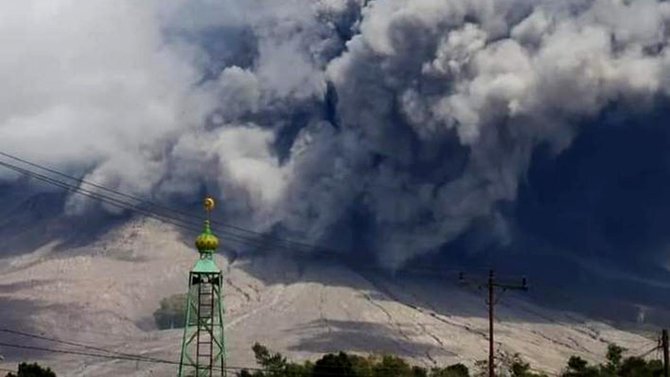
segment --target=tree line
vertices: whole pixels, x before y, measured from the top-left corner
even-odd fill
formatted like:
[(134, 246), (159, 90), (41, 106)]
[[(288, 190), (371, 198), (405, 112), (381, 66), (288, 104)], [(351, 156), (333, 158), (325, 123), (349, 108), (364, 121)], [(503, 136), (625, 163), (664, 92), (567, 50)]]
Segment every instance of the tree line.
[[(487, 377), (487, 360), (478, 361), (471, 370), (466, 365), (458, 363), (444, 367), (425, 368), (411, 364), (401, 357), (391, 355), (377, 356), (361, 356), (342, 352), (325, 354), (316, 361), (292, 362), (280, 353), (270, 351), (267, 347), (257, 343), (252, 348), (259, 368), (244, 369), (237, 373), (236, 377)], [(559, 377), (663, 377), (663, 363), (658, 360), (649, 360), (635, 356), (625, 356), (626, 349), (613, 344), (608, 346), (605, 362), (597, 364), (592, 364), (578, 356), (573, 356), (569, 358)], [(497, 377), (550, 377), (546, 374), (534, 371), (530, 365), (522, 359), (519, 354), (508, 356), (503, 355), (498, 358)], [(20, 363), (17, 373), (10, 372), (5, 377), (57, 377), (54, 372), (37, 364)]]
[[(262, 345), (256, 344), (252, 347), (257, 364), (261, 367), (256, 370), (243, 370), (236, 375), (240, 377), (392, 377), (487, 377), (487, 360), (477, 361), (472, 370), (463, 364), (459, 363), (443, 367), (426, 368), (410, 364), (402, 358), (390, 355), (380, 356), (360, 356), (343, 352), (327, 354), (314, 362), (306, 361), (301, 363), (291, 362), (281, 354), (272, 352)], [(608, 346), (605, 363), (592, 364), (578, 356), (571, 356), (559, 377), (663, 377), (663, 364), (658, 360), (649, 360), (634, 356), (624, 357), (626, 349), (613, 344)], [(544, 373), (534, 371), (529, 363), (523, 360), (519, 353), (510, 356), (502, 355), (498, 359), (496, 375), (500, 377), (549, 377)]]

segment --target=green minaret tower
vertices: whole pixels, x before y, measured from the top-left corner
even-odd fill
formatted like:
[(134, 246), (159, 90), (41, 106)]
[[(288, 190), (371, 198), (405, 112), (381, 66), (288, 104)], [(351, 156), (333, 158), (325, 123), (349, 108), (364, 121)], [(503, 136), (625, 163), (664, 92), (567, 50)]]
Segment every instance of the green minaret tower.
[(223, 318), (224, 308), (221, 298), (222, 280), (222, 273), (213, 260), (213, 255), (218, 246), (218, 238), (211, 232), (209, 216), (215, 204), (214, 199), (207, 197), (204, 202), (207, 215), (203, 232), (198, 236), (195, 243), (200, 255), (199, 259), (189, 274), (189, 286), (186, 311), (186, 316), (179, 368), (178, 377), (199, 377), (226, 376), (226, 371), (224, 333), (224, 322)]

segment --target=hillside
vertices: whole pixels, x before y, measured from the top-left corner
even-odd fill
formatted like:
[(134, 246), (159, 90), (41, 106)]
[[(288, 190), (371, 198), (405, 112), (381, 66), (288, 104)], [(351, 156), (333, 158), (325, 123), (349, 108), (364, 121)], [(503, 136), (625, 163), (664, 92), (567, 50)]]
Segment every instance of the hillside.
[[(227, 309), (227, 340), (231, 365), (253, 366), (253, 355), (250, 348), (254, 342), (260, 342), (295, 359), (313, 358), (322, 353), (341, 350), (365, 353), (394, 353), (426, 366), (460, 361), (470, 365), (486, 356), (486, 309), (482, 292), (467, 289), (449, 282), (357, 272), (338, 262), (298, 259), (278, 252), (252, 257), (217, 257), (226, 277), (225, 302)], [(138, 353), (177, 361), (181, 338), (181, 330), (156, 330), (151, 316), (161, 298), (185, 291), (187, 271), (196, 259), (196, 253), (186, 238), (170, 226), (153, 220), (139, 219), (120, 225), (85, 246), (62, 247), (54, 241), (19, 256), (10, 256), (0, 260), (0, 322), (4, 326), (129, 353)], [(536, 368), (548, 371), (559, 371), (570, 354), (576, 354), (590, 360), (600, 360), (609, 341), (634, 350), (647, 346), (649, 339), (573, 313), (551, 310), (532, 303), (522, 296), (508, 293), (497, 307), (497, 340), (503, 352), (520, 353)], [(52, 367), (61, 376), (133, 376), (168, 375), (174, 366), (88, 358), (74, 355), (22, 353), (6, 348), (0, 348), (6, 359), (0, 367), (12, 367), (21, 359), (39, 360)], [(69, 347), (3, 334), (2, 341), (65, 349)]]

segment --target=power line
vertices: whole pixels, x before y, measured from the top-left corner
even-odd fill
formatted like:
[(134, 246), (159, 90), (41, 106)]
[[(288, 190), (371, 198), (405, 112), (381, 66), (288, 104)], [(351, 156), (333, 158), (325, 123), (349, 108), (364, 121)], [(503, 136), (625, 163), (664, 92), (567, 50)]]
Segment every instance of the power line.
[[(634, 355), (640, 353), (640, 352), (645, 353), (644, 349), (648, 349), (650, 342), (644, 342), (646, 343), (642, 345), (629, 350), (625, 350), (626, 352), (634, 354)], [(654, 341), (654, 350), (658, 350), (659, 346), (657, 341)]]
[[(147, 363), (173, 365), (179, 365), (179, 362), (165, 359), (155, 358), (148, 358), (140, 355), (126, 354), (126, 356), (120, 355), (112, 355), (71, 350), (55, 349), (56, 348), (34, 346), (11, 343), (0, 342), (0, 347), (5, 347), (19, 349), (38, 351), (42, 352), (63, 354), (92, 357), (110, 360), (114, 360), (131, 361)], [(272, 368), (263, 368), (248, 366), (232, 366), (217, 367), (213, 370), (242, 371), (242, 370), (255, 371), (263, 371), (265, 372), (272, 371)], [(390, 372), (405, 369), (400, 367), (382, 367), (383, 370)], [(341, 368), (337, 366), (321, 365), (319, 368), (335, 370)], [(329, 372), (323, 372), (322, 374), (336, 377), (342, 375), (341, 373)], [(391, 377), (396, 375), (395, 373), (390, 373), (386, 376)]]
[(129, 199), (138, 201), (152, 206), (158, 208), (163, 209), (176, 214), (193, 218), (198, 216), (181, 211), (159, 204), (116, 190), (104, 186), (96, 183), (72, 176), (67, 174), (45, 166), (27, 160), (5, 152), (0, 151), (0, 155), (28, 165), (76, 182), (80, 184), (85, 184)]
[[(4, 162), (0, 161), (0, 165), (22, 174), (61, 188), (67, 191), (79, 194), (109, 204), (118, 208), (133, 211), (144, 215), (179, 227), (186, 230), (196, 233), (200, 231), (193, 222), (189, 222), (178, 218), (172, 217), (149, 210), (132, 203), (125, 202), (125, 201), (79, 187), (71, 185), (65, 182)], [(226, 240), (254, 246), (263, 246), (262, 240), (254, 239), (224, 231), (220, 232)]]
[[(140, 203), (149, 207), (153, 207), (176, 215), (180, 217), (184, 217), (201, 220), (199, 216), (160, 204), (126, 193), (80, 178), (75, 177), (46, 166), (32, 162), (14, 155), (0, 151), (0, 155), (5, 157), (25, 164), (73, 181), (79, 184), (79, 188), (83, 184), (120, 196), (124, 198), (140, 202)], [(272, 239), (279, 242), (284, 242), (293, 246), (304, 247), (311, 249), (324, 250), (328, 250), (332, 252), (340, 252), (337, 250), (333, 249), (297, 241), (285, 239), (260, 232), (255, 231), (231, 224), (215, 220), (212, 220), (212, 224), (222, 227), (245, 233), (249, 235)], [(10, 164), (5, 162), (2, 166), (9, 167)]]
[[(179, 365), (180, 362), (156, 358), (148, 358), (138, 355), (130, 355), (126, 356), (118, 355), (112, 355), (71, 350), (54, 349), (54, 348), (34, 346), (0, 342), (0, 346), (4, 347), (37, 351), (52, 353), (69, 354), (73, 355), (93, 357), (114, 360), (124, 360), (141, 362), (162, 364)], [(240, 370), (244, 369), (253, 370), (265, 370), (261, 368), (226, 366), (218, 369), (233, 370)]]
[(44, 336), (6, 328), (0, 328), (0, 332), (32, 338), (37, 339), (48, 341), (71, 346), (78, 347), (85, 349), (113, 354), (122, 356), (131, 357), (140, 357), (149, 360), (153, 359), (152, 358), (114, 351), (98, 347), (80, 343), (73, 342), (51, 337)]
[(647, 356), (655, 351), (659, 350), (661, 348), (657, 345), (645, 352), (634, 357), (641, 358), (643, 358)]
[[(109, 204), (118, 208), (133, 211), (144, 215), (176, 226), (189, 231), (196, 233), (200, 231), (193, 223), (145, 209), (137, 205), (75, 186), (71, 185), (67, 183), (11, 164), (0, 161), (0, 165), (24, 175), (37, 179), (44, 182), (61, 188), (67, 191), (79, 194)], [(269, 242), (265, 242), (259, 239), (255, 239), (225, 231), (219, 231), (220, 236), (226, 240), (243, 244), (260, 247), (266, 246)], [(280, 248), (286, 248), (285, 245), (274, 244)]]
[(112, 205), (118, 208), (125, 209), (141, 213), (173, 224), (188, 230), (196, 231), (197, 233), (198, 229), (194, 227), (189, 227), (189, 223), (162, 216), (156, 213), (143, 209), (136, 205), (114, 198), (88, 190), (74, 186), (62, 181), (10, 164), (0, 161), (0, 165), (19, 173), (39, 180), (61, 188), (67, 191), (74, 192)]

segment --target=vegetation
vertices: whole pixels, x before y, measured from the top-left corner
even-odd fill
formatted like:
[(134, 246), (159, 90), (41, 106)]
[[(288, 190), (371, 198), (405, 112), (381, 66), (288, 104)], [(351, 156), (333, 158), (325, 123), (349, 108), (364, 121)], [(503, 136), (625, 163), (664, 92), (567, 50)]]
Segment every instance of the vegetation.
[(183, 328), (185, 321), (185, 315), (187, 294), (176, 294), (161, 300), (160, 304), (160, 308), (156, 310), (153, 314), (154, 319), (159, 329), (164, 329)]
[(648, 361), (639, 357), (630, 357), (624, 358), (625, 349), (615, 345), (610, 345), (607, 352), (605, 364), (591, 365), (585, 360), (577, 356), (573, 356), (568, 360), (567, 367), (560, 377), (659, 377), (663, 375), (663, 366), (661, 361), (656, 360)]
[[(335, 354), (326, 354), (314, 363), (309, 361), (302, 363), (289, 362), (282, 354), (272, 352), (266, 347), (257, 343), (252, 348), (259, 368), (239, 371), (237, 377), (392, 377), (471, 377), (470, 371), (467, 366), (459, 363), (442, 368), (427, 369), (411, 365), (400, 357), (388, 355), (382, 356), (365, 356), (353, 355), (342, 352)], [(624, 357), (626, 350), (616, 345), (609, 345), (605, 363), (594, 365), (577, 356), (570, 357), (560, 377), (661, 377), (663, 373), (663, 364), (657, 360), (648, 361), (639, 357)], [(497, 377), (547, 377), (547, 375), (533, 371), (529, 363), (525, 362), (519, 354), (498, 356)], [(18, 374), (10, 373), (5, 377), (56, 377), (55, 373), (36, 364), (21, 363), (18, 368)], [(487, 373), (487, 362), (483, 360), (475, 363), (475, 372), (473, 377), (485, 377)], [(165, 301), (165, 307), (169, 307), (170, 301), (178, 300), (174, 296)]]
[(30, 364), (26, 363), (21, 363), (18, 367), (18, 374), (11, 373), (11, 372), (6, 375), (6, 377), (56, 377), (56, 374), (48, 368), (45, 369), (35, 363)]
[(456, 364), (443, 368), (434, 368), (430, 370), (409, 364), (402, 358), (388, 355), (379, 357), (375, 356), (363, 356), (353, 355), (342, 352), (335, 354), (326, 354), (314, 363), (309, 361), (302, 363), (289, 362), (285, 357), (278, 353), (272, 353), (264, 346), (257, 343), (252, 348), (259, 366), (259, 370), (244, 370), (239, 373), (238, 377), (333, 377), (337, 376), (350, 377), (386, 377), (390, 376), (399, 377), (469, 377), (468, 368), (462, 364)]
[[(390, 377), (471, 377), (470, 371), (467, 366), (459, 363), (442, 368), (427, 369), (411, 365), (398, 356), (363, 356), (353, 355), (342, 352), (335, 354), (326, 354), (314, 363), (310, 362), (299, 363), (289, 362), (281, 353), (273, 353), (264, 346), (257, 343), (252, 347), (259, 368), (254, 370), (242, 370), (237, 377)], [(580, 357), (574, 356), (569, 359), (560, 377), (661, 377), (663, 370), (662, 363), (656, 360), (648, 361), (638, 357), (624, 357), (625, 349), (615, 345), (609, 345), (605, 364), (591, 365)], [(547, 377), (547, 375), (532, 370), (531, 366), (521, 358), (518, 353), (511, 356), (498, 356), (497, 375), (503, 377)], [(475, 363), (475, 377), (483, 377), (487, 375), (487, 364), (486, 360)]]

